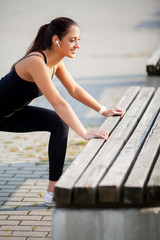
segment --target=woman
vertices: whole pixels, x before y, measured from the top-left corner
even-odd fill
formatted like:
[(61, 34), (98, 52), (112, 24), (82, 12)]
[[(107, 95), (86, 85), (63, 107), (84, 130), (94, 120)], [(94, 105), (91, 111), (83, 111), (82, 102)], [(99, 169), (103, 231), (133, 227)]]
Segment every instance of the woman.
[[(70, 106), (60, 95), (54, 86), (51, 80), (53, 74), (55, 74), (68, 91), (71, 96), (91, 108), (107, 117), (113, 115), (120, 115), (121, 118), (124, 113), (122, 109), (117, 108), (109, 110), (102, 106), (82, 88), (75, 82), (67, 70), (62, 60), (65, 57), (74, 58), (78, 49), (80, 48), (79, 42), (80, 38), (80, 33), (78, 24), (71, 19), (62, 17), (63, 18), (56, 18), (48, 24), (41, 26), (35, 39), (24, 57), (14, 64), (10, 72), (0, 80), (0, 131), (17, 132), (46, 131), (51, 132), (49, 144), (49, 183), (48, 188), (45, 193), (45, 202), (47, 206), (51, 206), (53, 202), (54, 187), (57, 180), (58, 180), (62, 173), (66, 150), (68, 131), (68, 125), (79, 135), (86, 140), (93, 138), (102, 138), (107, 139), (108, 135), (106, 130), (97, 130), (92, 132), (88, 132), (81, 123)], [(53, 107), (55, 111), (37, 107), (29, 106), (28, 105), (32, 100), (42, 94), (46, 97)]]

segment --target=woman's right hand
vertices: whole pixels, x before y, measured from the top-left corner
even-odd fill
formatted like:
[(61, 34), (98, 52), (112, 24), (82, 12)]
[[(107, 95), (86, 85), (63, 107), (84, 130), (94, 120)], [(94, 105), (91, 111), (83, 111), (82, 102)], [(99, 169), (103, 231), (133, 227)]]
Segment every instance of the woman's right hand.
[(97, 129), (99, 130), (95, 130), (91, 132), (87, 132), (84, 137), (85, 140), (89, 140), (93, 138), (101, 138), (107, 140), (109, 136), (106, 130), (102, 129)]

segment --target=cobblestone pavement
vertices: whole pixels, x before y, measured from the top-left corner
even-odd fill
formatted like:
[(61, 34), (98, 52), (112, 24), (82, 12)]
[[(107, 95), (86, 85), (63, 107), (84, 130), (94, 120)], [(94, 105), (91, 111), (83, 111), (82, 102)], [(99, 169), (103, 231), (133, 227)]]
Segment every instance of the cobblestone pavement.
[[(6, 133), (0, 132), (0, 143), (1, 141), (0, 150), (1, 154), (0, 159), (0, 239), (14, 239), (33, 240), (40, 239), (51, 239), (51, 220), (54, 209), (51, 207), (46, 207), (44, 204), (44, 192), (48, 184), (48, 158), (47, 149), (49, 134), (44, 132), (19, 134), (15, 133)], [(87, 142), (71, 133), (71, 137), (69, 139), (68, 148), (64, 170), (82, 149)]]

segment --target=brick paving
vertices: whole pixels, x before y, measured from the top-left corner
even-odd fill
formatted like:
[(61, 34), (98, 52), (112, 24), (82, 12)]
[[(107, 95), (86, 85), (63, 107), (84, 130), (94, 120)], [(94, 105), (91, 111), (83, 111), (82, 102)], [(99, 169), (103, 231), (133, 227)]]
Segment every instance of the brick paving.
[[(49, 134), (47, 133), (26, 133), (22, 134), (12, 133), (0, 132), (0, 176), (0, 239), (32, 240), (41, 239), (52, 239), (52, 232), (51, 228), (52, 222), (52, 214), (54, 214), (54, 207), (46, 207), (44, 204), (44, 192), (48, 184), (48, 155), (47, 150)], [(69, 139), (68, 148), (64, 170), (72, 161), (82, 149), (87, 142), (81, 140), (78, 136), (74, 136), (72, 132)]]

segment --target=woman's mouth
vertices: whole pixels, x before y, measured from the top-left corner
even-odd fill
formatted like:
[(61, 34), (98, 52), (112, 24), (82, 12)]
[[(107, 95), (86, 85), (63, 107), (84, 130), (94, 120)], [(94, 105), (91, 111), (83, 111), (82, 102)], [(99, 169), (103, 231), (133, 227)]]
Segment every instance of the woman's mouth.
[(76, 49), (72, 49), (71, 52), (74, 54), (76, 54), (77, 50), (76, 52)]

